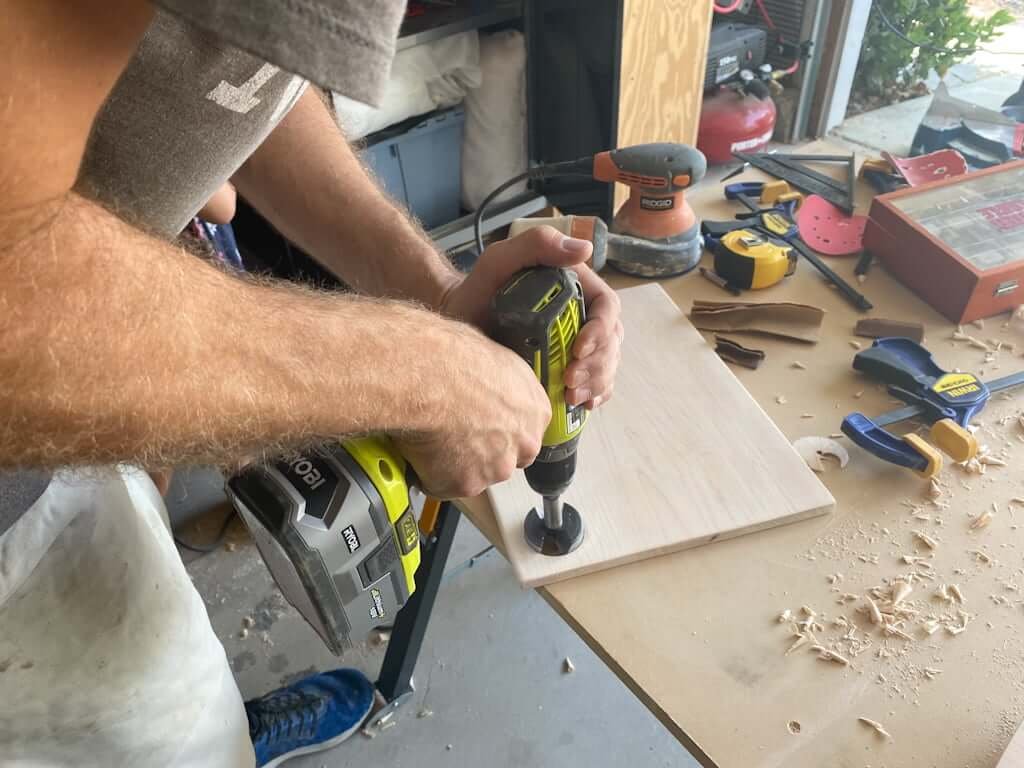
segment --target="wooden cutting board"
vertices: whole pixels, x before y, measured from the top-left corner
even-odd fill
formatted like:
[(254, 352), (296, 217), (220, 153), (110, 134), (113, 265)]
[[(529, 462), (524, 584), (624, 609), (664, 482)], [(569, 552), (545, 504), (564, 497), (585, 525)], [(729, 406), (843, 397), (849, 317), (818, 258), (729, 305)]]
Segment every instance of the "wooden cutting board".
[(489, 491), (508, 556), (522, 585), (535, 587), (617, 565), (826, 513), (835, 505), (832, 497), (783, 435), (658, 284), (649, 284), (620, 291), (625, 331), (622, 360), (613, 400), (591, 415), (579, 444), (577, 473), (565, 499), (582, 512), (587, 537), (576, 551), (560, 558), (536, 554), (524, 541), (522, 528), (525, 514), (541, 501), (528, 486), (522, 471)]

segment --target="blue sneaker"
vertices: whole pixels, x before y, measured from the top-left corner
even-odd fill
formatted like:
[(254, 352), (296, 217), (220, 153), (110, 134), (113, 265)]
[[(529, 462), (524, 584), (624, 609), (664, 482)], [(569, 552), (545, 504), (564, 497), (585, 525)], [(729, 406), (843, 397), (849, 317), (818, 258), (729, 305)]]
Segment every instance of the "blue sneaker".
[(374, 702), (374, 687), (363, 674), (353, 669), (341, 669), (309, 676), (295, 683), (245, 703), (258, 768), (274, 768), (292, 757), (328, 749), (344, 741), (360, 727), (370, 713)]

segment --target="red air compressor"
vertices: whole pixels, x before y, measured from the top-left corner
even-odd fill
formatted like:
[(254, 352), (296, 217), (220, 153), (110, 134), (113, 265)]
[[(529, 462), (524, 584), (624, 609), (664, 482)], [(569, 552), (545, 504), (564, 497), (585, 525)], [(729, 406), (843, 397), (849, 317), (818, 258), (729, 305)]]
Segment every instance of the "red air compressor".
[[(797, 71), (800, 61), (809, 51), (809, 46), (786, 44), (775, 31), (776, 41), (770, 45), (768, 31), (748, 24), (725, 22), (714, 24), (710, 35), (704, 99), (698, 133), (697, 146), (711, 165), (732, 162), (734, 152), (755, 152), (763, 150), (773, 135), (777, 114), (771, 93), (781, 91), (780, 79)], [(776, 70), (766, 60), (770, 48), (778, 56), (793, 56), (793, 64), (786, 69)], [(767, 13), (762, 0), (755, 0), (768, 28), (774, 32), (776, 28)]]
[(776, 108), (766, 89), (762, 95), (757, 95), (746, 88), (720, 87), (715, 91), (705, 94), (698, 131), (697, 147), (706, 157), (709, 164), (721, 164), (732, 162), (734, 152), (757, 152), (763, 150), (772, 137), (776, 120)]

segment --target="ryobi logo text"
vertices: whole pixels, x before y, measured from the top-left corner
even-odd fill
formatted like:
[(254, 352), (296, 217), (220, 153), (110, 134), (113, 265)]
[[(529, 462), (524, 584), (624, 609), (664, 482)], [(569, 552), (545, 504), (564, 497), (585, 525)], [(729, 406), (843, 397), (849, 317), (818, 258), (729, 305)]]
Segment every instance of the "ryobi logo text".
[(326, 481), (322, 474), (313, 464), (310, 460), (301, 455), (297, 455), (287, 461), (290, 471), (296, 475), (312, 490), (314, 490), (322, 486)]

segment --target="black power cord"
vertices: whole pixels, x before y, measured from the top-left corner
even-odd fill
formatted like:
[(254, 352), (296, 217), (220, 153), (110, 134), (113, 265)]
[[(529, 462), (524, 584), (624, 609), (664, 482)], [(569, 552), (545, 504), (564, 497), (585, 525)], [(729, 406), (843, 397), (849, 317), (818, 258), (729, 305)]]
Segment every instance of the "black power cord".
[(482, 230), (482, 224), (486, 210), (499, 195), (516, 184), (525, 180), (532, 181), (546, 179), (558, 176), (580, 176), (592, 178), (593, 174), (593, 155), (575, 160), (537, 165), (501, 184), (485, 197), (476, 210), (474, 217), (474, 232), (476, 246), (481, 254), (484, 249)]

